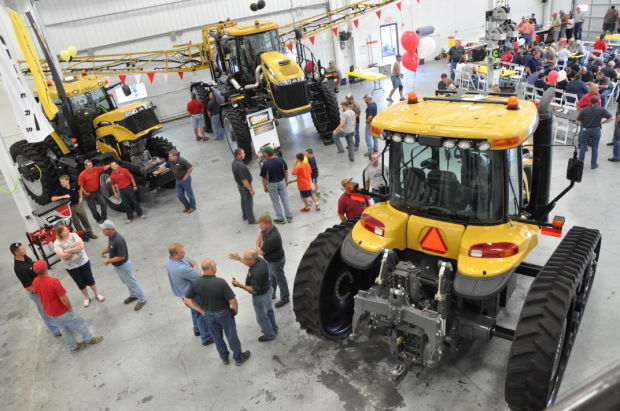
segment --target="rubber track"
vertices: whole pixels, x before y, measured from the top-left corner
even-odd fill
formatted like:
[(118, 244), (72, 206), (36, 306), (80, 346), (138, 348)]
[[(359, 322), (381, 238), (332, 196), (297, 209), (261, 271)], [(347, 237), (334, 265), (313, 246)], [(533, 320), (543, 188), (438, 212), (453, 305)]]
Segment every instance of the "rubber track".
[[(523, 305), (510, 352), (505, 387), (505, 397), (508, 404), (512, 409), (523, 410), (538, 410), (546, 408), (551, 391), (551, 376), (557, 344), (562, 332), (563, 321), (567, 316), (571, 304), (589, 263), (600, 246), (601, 236), (599, 231), (580, 227), (575, 227), (570, 230), (532, 283)], [(570, 351), (565, 354), (570, 356)]]
[(245, 121), (245, 117), (237, 110), (231, 107), (227, 107), (223, 109), (222, 116), (222, 123), (224, 123), (224, 118), (228, 117), (233, 128), (236, 140), (237, 146), (245, 150), (245, 158), (244, 163), (249, 163), (253, 156), (252, 142), (249, 128)]
[(293, 307), (296, 319), (307, 333), (333, 340), (343, 339), (347, 335), (335, 336), (326, 333), (321, 323), (321, 316), (319, 303), (322, 283), (328, 268), (333, 260), (340, 252), (340, 247), (345, 238), (352, 229), (356, 221), (347, 221), (329, 228), (324, 232), (319, 234), (316, 239), (311, 242), (303, 256), (298, 267), (293, 288)]
[(9, 150), (11, 157), (15, 160), (17, 155), (21, 154), (35, 163), (41, 170), (41, 181), (43, 188), (42, 196), (35, 196), (29, 191), (25, 184), (23, 186), (26, 191), (33, 200), (42, 205), (49, 203), (52, 195), (58, 187), (56, 172), (53, 164), (46, 155), (46, 151), (36, 145), (29, 143), (25, 140), (20, 140), (12, 145)]

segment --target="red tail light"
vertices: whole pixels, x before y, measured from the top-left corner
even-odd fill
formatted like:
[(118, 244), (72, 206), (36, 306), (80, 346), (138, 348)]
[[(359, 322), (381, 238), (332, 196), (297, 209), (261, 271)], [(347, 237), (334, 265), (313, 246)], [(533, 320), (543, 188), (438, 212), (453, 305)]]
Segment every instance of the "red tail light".
[(361, 216), (360, 221), (363, 227), (372, 232), (380, 236), (384, 236), (385, 228), (384, 224), (380, 221), (368, 214), (364, 213)]
[(469, 251), (469, 256), (479, 258), (503, 258), (510, 257), (515, 255), (519, 253), (519, 248), (516, 244), (508, 242), (499, 242), (495, 243), (484, 243), (476, 244), (471, 247)]

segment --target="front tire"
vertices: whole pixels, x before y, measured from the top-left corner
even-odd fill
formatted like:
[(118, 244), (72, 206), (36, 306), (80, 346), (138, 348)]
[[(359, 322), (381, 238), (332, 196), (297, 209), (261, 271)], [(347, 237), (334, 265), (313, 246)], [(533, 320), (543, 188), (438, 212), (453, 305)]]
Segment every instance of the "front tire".
[(222, 111), (221, 117), (225, 134), (225, 137), (232, 153), (237, 147), (242, 148), (245, 152), (245, 159), (244, 161), (246, 164), (250, 162), (253, 156), (252, 140), (249, 128), (242, 113), (238, 110), (231, 107), (225, 107)]
[(602, 237), (598, 231), (575, 226), (570, 230), (541, 271), (533, 281), (524, 303), (516, 329), (509, 359), (505, 387), (505, 395), (507, 403), (513, 410), (541, 410), (553, 404), (557, 395), (585, 308), (594, 277)]
[(118, 199), (113, 196), (113, 192), (111, 187), (110, 178), (110, 170), (107, 170), (100, 174), (99, 178), (100, 190), (101, 193), (105, 199), (108, 206), (115, 211), (124, 212), (125, 208), (120, 197), (120, 192)]
[[(22, 177), (21, 182), (24, 188), (31, 198), (37, 203), (43, 205), (49, 203), (53, 194), (58, 186), (57, 175), (53, 164), (46, 155), (46, 148), (29, 143), (25, 139), (17, 142), (10, 147), (10, 154), (17, 166)], [(29, 162), (33, 162), (33, 167), (26, 167)]]
[(312, 85), (312, 117), (315, 128), (325, 144), (331, 144), (333, 141), (332, 131), (340, 124), (340, 114), (337, 99), (335, 95), (334, 90), (330, 87), (328, 82), (324, 82)]

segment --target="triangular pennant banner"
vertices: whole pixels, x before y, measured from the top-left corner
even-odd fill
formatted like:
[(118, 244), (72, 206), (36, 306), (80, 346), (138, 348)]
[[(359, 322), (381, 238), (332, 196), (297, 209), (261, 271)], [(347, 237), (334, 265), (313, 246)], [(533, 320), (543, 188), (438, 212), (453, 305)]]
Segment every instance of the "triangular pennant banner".
[(149, 72), (151, 73), (147, 73), (147, 76), (151, 84), (152, 84), (154, 79), (155, 73), (153, 72)]
[(356, 28), (358, 28), (359, 20), (360, 19), (356, 19), (354, 20), (353, 21), (353, 22)]
[(376, 12), (376, 14), (379, 19), (381, 18), (381, 10), (380, 10)]
[(287, 43), (286, 46), (292, 53), (293, 45), (292, 43)]
[(315, 36), (310, 36), (309, 39), (312, 45), (314, 45), (315, 40)]
[(166, 84), (167, 84), (168, 78), (169, 73), (160, 73), (160, 77), (162, 77), (165, 83)]
[(185, 72), (178, 72), (179, 77), (182, 79), (183, 79), (184, 73)]
[(332, 32), (335, 33), (333, 34), (337, 36), (338, 34), (338, 27), (334, 27), (333, 29), (332, 27)]
[(397, 2), (399, 3), (396, 3), (397, 9), (398, 7), (399, 11), (402, 11), (402, 2)]
[(141, 78), (141, 74), (137, 73), (139, 74), (133, 74), (134, 81), (135, 83), (139, 83)]
[(118, 76), (122, 84), (124, 85), (126, 81), (127, 75), (120, 75)]

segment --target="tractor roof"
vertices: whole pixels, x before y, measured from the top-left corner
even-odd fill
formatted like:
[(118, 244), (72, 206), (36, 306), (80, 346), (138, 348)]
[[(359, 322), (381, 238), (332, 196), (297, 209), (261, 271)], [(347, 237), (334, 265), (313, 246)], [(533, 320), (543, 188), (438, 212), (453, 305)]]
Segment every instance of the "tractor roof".
[(232, 36), (243, 36), (255, 34), (279, 28), (278, 24), (274, 22), (261, 22), (257, 20), (254, 24), (241, 25), (225, 28), (224, 32)]
[[(91, 75), (76, 75), (72, 80), (68, 76), (63, 82), (63, 86), (68, 97), (83, 94), (93, 90), (104, 86), (108, 84), (108, 80), (102, 77)], [(55, 99), (59, 98), (56, 88), (52, 83), (49, 87), (51, 97)]]
[(538, 122), (537, 107), (530, 101), (518, 100), (518, 109), (514, 110), (508, 109), (506, 103), (507, 97), (465, 95), (459, 98), (437, 98), (419, 99), (417, 104), (410, 104), (406, 101), (394, 105), (378, 114), (372, 122), (373, 135), (377, 135), (384, 130), (401, 133), (455, 138), (486, 139), (491, 143), (495, 140), (518, 137), (520, 142), (516, 142), (510, 146), (521, 144), (535, 131)]

